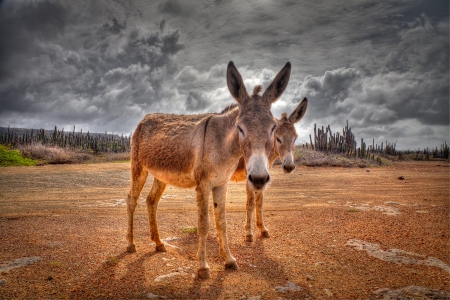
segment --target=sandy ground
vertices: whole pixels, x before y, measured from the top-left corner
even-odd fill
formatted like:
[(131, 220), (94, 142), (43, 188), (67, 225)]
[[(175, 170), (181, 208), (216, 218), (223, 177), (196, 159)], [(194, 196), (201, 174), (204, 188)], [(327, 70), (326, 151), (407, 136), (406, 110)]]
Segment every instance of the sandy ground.
[[(135, 216), (137, 253), (126, 254), (126, 198), (129, 182), (129, 163), (117, 163), (82, 165), (50, 165), (38, 167), (16, 167), (0, 168), (0, 299), (283, 299), (450, 299), (449, 164), (445, 162), (410, 162), (379, 168), (317, 168), (299, 167), (291, 174), (283, 174), (279, 165), (270, 171), (273, 179), (265, 194), (264, 219), (272, 237), (260, 239), (258, 229), (254, 229), (255, 239), (253, 243), (245, 242), (245, 189), (243, 183), (229, 183), (227, 209), (228, 238), (232, 254), (237, 258), (239, 271), (226, 271), (219, 253), (216, 233), (211, 213), (211, 228), (208, 240), (208, 261), (211, 267), (211, 279), (203, 281), (196, 277), (197, 235), (185, 229), (197, 226), (195, 191), (168, 187), (160, 203), (158, 219), (161, 236), (170, 244), (166, 253), (156, 253), (150, 238), (145, 202), (140, 203)], [(149, 177), (142, 196), (143, 202), (152, 182)]]

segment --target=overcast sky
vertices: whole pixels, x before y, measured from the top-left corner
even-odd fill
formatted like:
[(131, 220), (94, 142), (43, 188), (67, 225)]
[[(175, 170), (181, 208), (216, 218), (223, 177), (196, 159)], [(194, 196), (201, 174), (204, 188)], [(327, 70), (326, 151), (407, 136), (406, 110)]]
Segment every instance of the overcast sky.
[(308, 142), (315, 122), (319, 126), (330, 124), (333, 131), (341, 131), (347, 119), (358, 139), (397, 142), (397, 149), (435, 147), (449, 140), (449, 0), (417, 1), (351, 1), (347, 0), (281, 1), (198, 1), (174, 0), (168, 1), (100, 0), (82, 1), (0, 0), (0, 126), (51, 129), (56, 125), (60, 128), (97, 132), (131, 133), (145, 114), (158, 112), (184, 114), (218, 112), (233, 102), (226, 85), (226, 65), (232, 59), (244, 78), (248, 90), (261, 83), (265, 89), (288, 60), (292, 65), (291, 79), (285, 93), (271, 108), (276, 118), (283, 112), (290, 113), (306, 95), (309, 101), (305, 117), (297, 126), (300, 141)]

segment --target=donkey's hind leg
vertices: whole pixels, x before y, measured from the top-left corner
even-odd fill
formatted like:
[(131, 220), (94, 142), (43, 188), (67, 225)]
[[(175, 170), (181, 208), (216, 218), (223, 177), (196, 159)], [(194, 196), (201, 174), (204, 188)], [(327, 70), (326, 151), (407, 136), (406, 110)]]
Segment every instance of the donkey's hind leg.
[(157, 223), (156, 214), (158, 204), (161, 197), (166, 187), (166, 183), (162, 182), (155, 178), (154, 179), (153, 184), (150, 192), (146, 200), (149, 218), (150, 229), (151, 233), (151, 239), (155, 242), (156, 246), (156, 251), (163, 252), (167, 252), (164, 244), (161, 240), (159, 234)]
[(131, 186), (130, 191), (128, 195), (127, 202), (127, 216), (128, 220), (127, 237), (128, 243), (127, 252), (134, 252), (136, 251), (133, 232), (134, 216), (135, 209), (137, 205), (140, 194), (147, 178), (148, 172), (143, 170), (140, 166), (135, 166), (134, 167), (132, 163), (131, 174)]

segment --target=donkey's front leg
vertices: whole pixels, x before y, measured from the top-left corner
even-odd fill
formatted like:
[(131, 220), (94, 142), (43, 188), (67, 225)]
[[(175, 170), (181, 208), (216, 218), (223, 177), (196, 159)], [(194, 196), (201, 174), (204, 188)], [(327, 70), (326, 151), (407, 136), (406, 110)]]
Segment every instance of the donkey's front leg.
[(225, 208), (226, 200), (227, 184), (217, 187), (213, 188), (212, 193), (213, 193), (214, 211), (215, 220), (216, 226), (218, 233), (219, 242), (220, 254), (226, 259), (225, 268), (237, 270), (238, 268), (235, 258), (231, 254), (228, 246), (226, 228), (226, 206)]
[(156, 245), (156, 251), (162, 252), (166, 252), (166, 248), (160, 238), (158, 229), (156, 216), (157, 208), (159, 201), (166, 187), (166, 183), (162, 182), (155, 178), (154, 179), (153, 184), (150, 192), (146, 200), (148, 212), (151, 235), (152, 242), (153, 240)]
[(199, 239), (197, 257), (199, 261), (200, 265), (198, 270), (198, 274), (199, 278), (204, 279), (210, 278), (210, 268), (206, 261), (206, 248), (207, 236), (209, 228), (209, 210), (208, 201), (211, 190), (209, 187), (198, 185), (196, 189), (197, 193), (198, 220), (198, 235)]
[(148, 172), (144, 171), (137, 165), (132, 165), (131, 170), (132, 176), (130, 192), (129, 192), (127, 200), (127, 235), (126, 235), (128, 242), (127, 251), (131, 253), (132, 252), (136, 252), (136, 248), (135, 246), (133, 230), (134, 224), (134, 215), (135, 209), (137, 205), (138, 199), (147, 178)]
[(252, 223), (253, 213), (255, 209), (255, 193), (249, 185), (248, 181), (247, 180), (246, 185), (247, 202), (246, 205), (246, 222), (245, 226), (246, 234), (246, 241), (249, 242), (253, 242)]
[(263, 223), (262, 211), (263, 201), (263, 193), (262, 191), (260, 192), (255, 193), (256, 199), (256, 223), (261, 232), (261, 236), (267, 238), (269, 238), (269, 232)]

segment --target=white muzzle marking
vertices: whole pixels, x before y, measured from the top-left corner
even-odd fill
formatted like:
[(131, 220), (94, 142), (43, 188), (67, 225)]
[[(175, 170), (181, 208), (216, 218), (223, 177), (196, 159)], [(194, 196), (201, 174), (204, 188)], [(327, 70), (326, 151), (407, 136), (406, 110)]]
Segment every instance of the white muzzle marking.
[(265, 155), (259, 154), (253, 154), (250, 158), (247, 168), (247, 180), (249, 181), (250, 185), (255, 191), (259, 191), (263, 190), (266, 184), (270, 179), (268, 168), (268, 159)]

